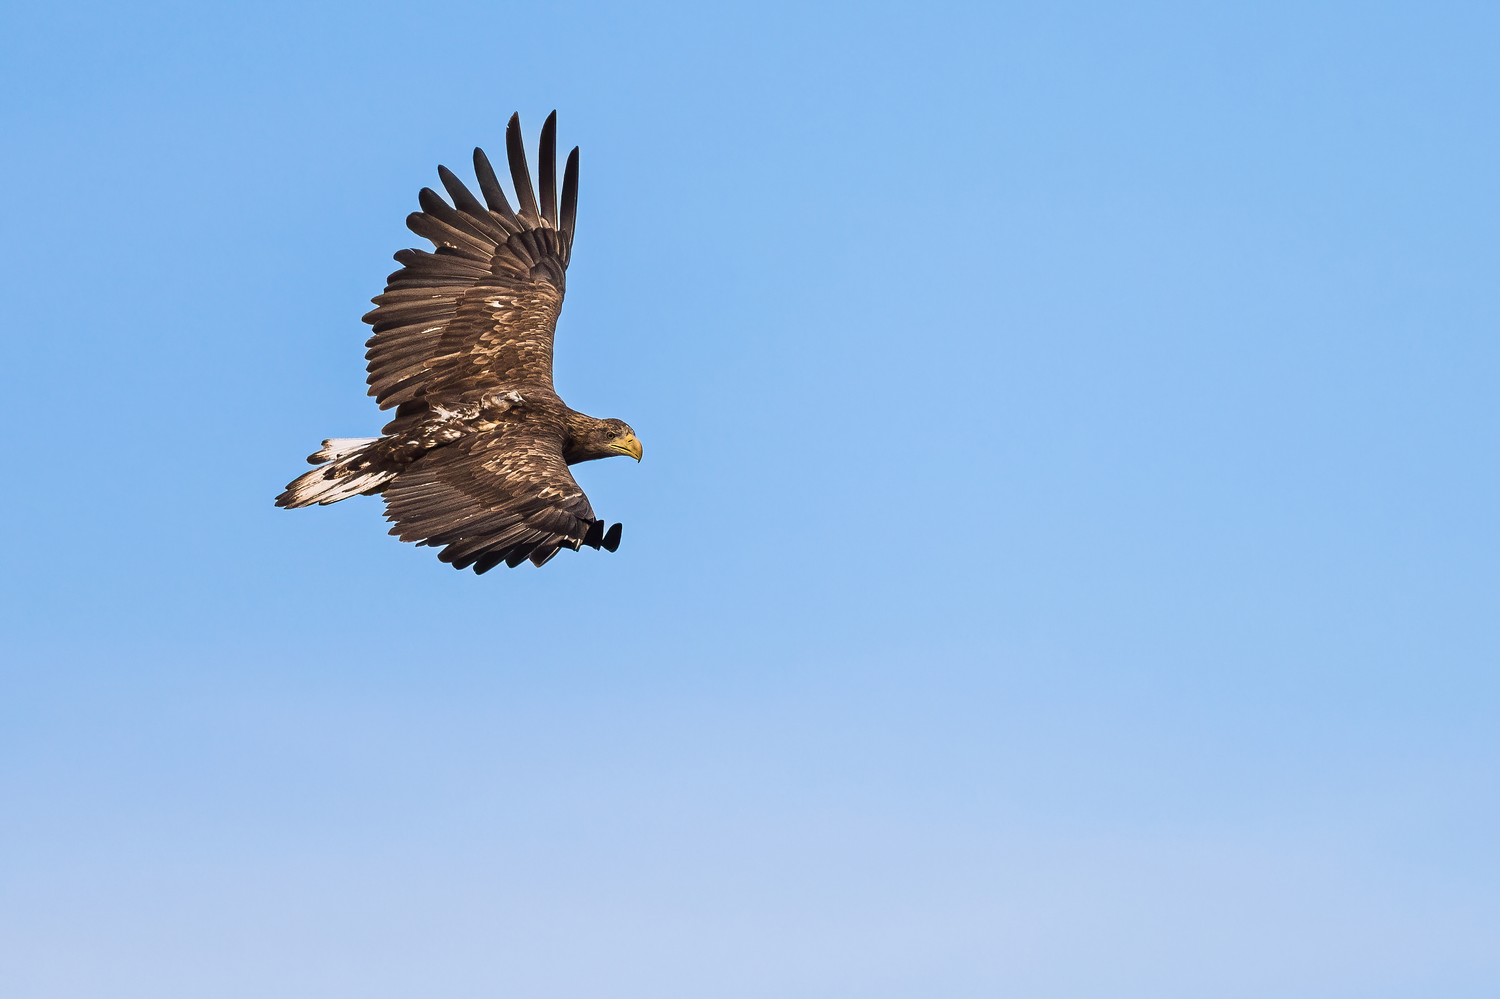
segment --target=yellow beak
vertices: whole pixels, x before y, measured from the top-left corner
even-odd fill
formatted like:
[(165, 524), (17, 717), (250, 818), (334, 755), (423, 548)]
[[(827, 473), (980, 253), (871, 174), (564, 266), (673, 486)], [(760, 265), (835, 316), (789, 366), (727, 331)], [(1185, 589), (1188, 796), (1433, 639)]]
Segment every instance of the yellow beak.
[(634, 457), (638, 462), (642, 459), (643, 451), (641, 443), (632, 433), (616, 441), (611, 446), (622, 453)]

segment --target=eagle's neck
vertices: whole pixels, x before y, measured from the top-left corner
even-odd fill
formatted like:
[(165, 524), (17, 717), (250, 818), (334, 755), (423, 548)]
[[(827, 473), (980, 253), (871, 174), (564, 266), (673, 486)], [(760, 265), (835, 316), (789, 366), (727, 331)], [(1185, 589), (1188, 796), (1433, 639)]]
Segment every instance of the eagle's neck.
[(564, 443), (564, 460), (569, 465), (584, 461), (593, 460), (611, 456), (616, 452), (604, 445), (600, 437), (600, 432), (604, 426), (604, 421), (570, 409), (565, 418), (566, 437)]

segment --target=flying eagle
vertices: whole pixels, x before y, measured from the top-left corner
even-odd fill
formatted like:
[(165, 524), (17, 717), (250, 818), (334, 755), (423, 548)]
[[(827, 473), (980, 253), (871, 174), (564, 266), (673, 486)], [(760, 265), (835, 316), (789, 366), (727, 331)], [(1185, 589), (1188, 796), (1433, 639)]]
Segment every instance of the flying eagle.
[(567, 466), (622, 454), (641, 459), (642, 446), (631, 427), (618, 419), (597, 419), (569, 408), (553, 389), (553, 343), (575, 233), (579, 150), (575, 146), (565, 164), (559, 212), (556, 181), (556, 111), (546, 119), (539, 139), (540, 203), (531, 183), (518, 115), (511, 116), (506, 133), (507, 155), (518, 208), (513, 211), (482, 148), (474, 150), (474, 167), (484, 204), (445, 166), (437, 169), (452, 205), (426, 187), (418, 194), (421, 211), (407, 216), (408, 228), (435, 244), (435, 252), (407, 248), (394, 255), (403, 268), (390, 275), (374, 309), (362, 318), (375, 332), (367, 342), (369, 394), (395, 415), (377, 438), (332, 438), (306, 460), (318, 467), (292, 481), (275, 502), (281, 508), (327, 505), (356, 495), (383, 495), (392, 536), (440, 548), (440, 560), (482, 574), (497, 565), (544, 564), (562, 548), (618, 549), (621, 524), (605, 530)]

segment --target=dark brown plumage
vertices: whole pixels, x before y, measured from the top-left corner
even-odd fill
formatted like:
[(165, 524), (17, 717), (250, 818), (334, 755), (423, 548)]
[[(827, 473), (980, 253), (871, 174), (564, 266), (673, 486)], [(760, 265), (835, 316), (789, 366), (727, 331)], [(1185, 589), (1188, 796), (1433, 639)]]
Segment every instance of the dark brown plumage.
[(563, 548), (618, 548), (621, 525), (605, 530), (567, 466), (620, 454), (641, 458), (641, 447), (631, 428), (620, 420), (599, 420), (570, 409), (554, 391), (552, 373), (554, 332), (563, 301), (577, 208), (578, 148), (572, 150), (565, 165), (559, 213), (555, 156), (556, 112), (542, 127), (539, 165), (540, 203), (531, 181), (517, 115), (511, 118), (506, 133), (507, 158), (518, 208), (512, 209), (483, 150), (473, 153), (482, 202), (450, 171), (440, 165), (437, 173), (453, 204), (424, 187), (407, 227), (434, 243), (434, 252), (407, 248), (394, 256), (401, 265), (364, 319), (375, 331), (367, 345), (369, 394), (395, 415), (378, 438), (331, 439), (307, 460), (320, 466), (291, 482), (275, 503), (290, 508), (336, 502), (354, 495), (383, 494), (394, 536), (441, 549), (440, 560), (481, 573), (499, 564), (544, 563)]

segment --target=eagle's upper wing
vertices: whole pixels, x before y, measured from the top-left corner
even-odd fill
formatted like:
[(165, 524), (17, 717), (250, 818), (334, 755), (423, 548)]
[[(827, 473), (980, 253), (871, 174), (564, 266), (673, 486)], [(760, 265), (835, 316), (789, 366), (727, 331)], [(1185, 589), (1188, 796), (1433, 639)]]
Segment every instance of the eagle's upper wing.
[(388, 519), (395, 524), (390, 533), (408, 541), (444, 548), (438, 557), (460, 569), (471, 566), (480, 574), (503, 561), (513, 567), (527, 559), (540, 566), (562, 547), (603, 546), (613, 550), (618, 544), (618, 527), (605, 536), (602, 522), (595, 519), (589, 502), (562, 459), (562, 428), (515, 420), (488, 432), (469, 434), (424, 456), (398, 475), (384, 493)]
[(372, 300), (378, 307), (363, 317), (375, 330), (367, 345), (369, 391), (383, 409), (404, 403), (426, 401), (430, 406), (455, 409), (523, 385), (552, 387), (552, 340), (562, 302), (576, 219), (578, 150), (574, 147), (565, 165), (560, 216), (557, 201), (555, 141), (556, 113), (552, 112), (541, 132), (539, 164), (541, 200), (533, 192), (517, 115), (511, 118), (506, 135), (508, 159), (519, 208), (513, 212), (482, 149), (474, 150), (475, 171), (486, 204), (481, 204), (453, 173), (440, 165), (439, 174), (454, 206), (424, 187), (418, 198), (423, 211), (408, 216), (409, 229), (433, 242), (437, 252), (408, 249), (394, 255), (404, 266), (389, 276), (384, 293)]

